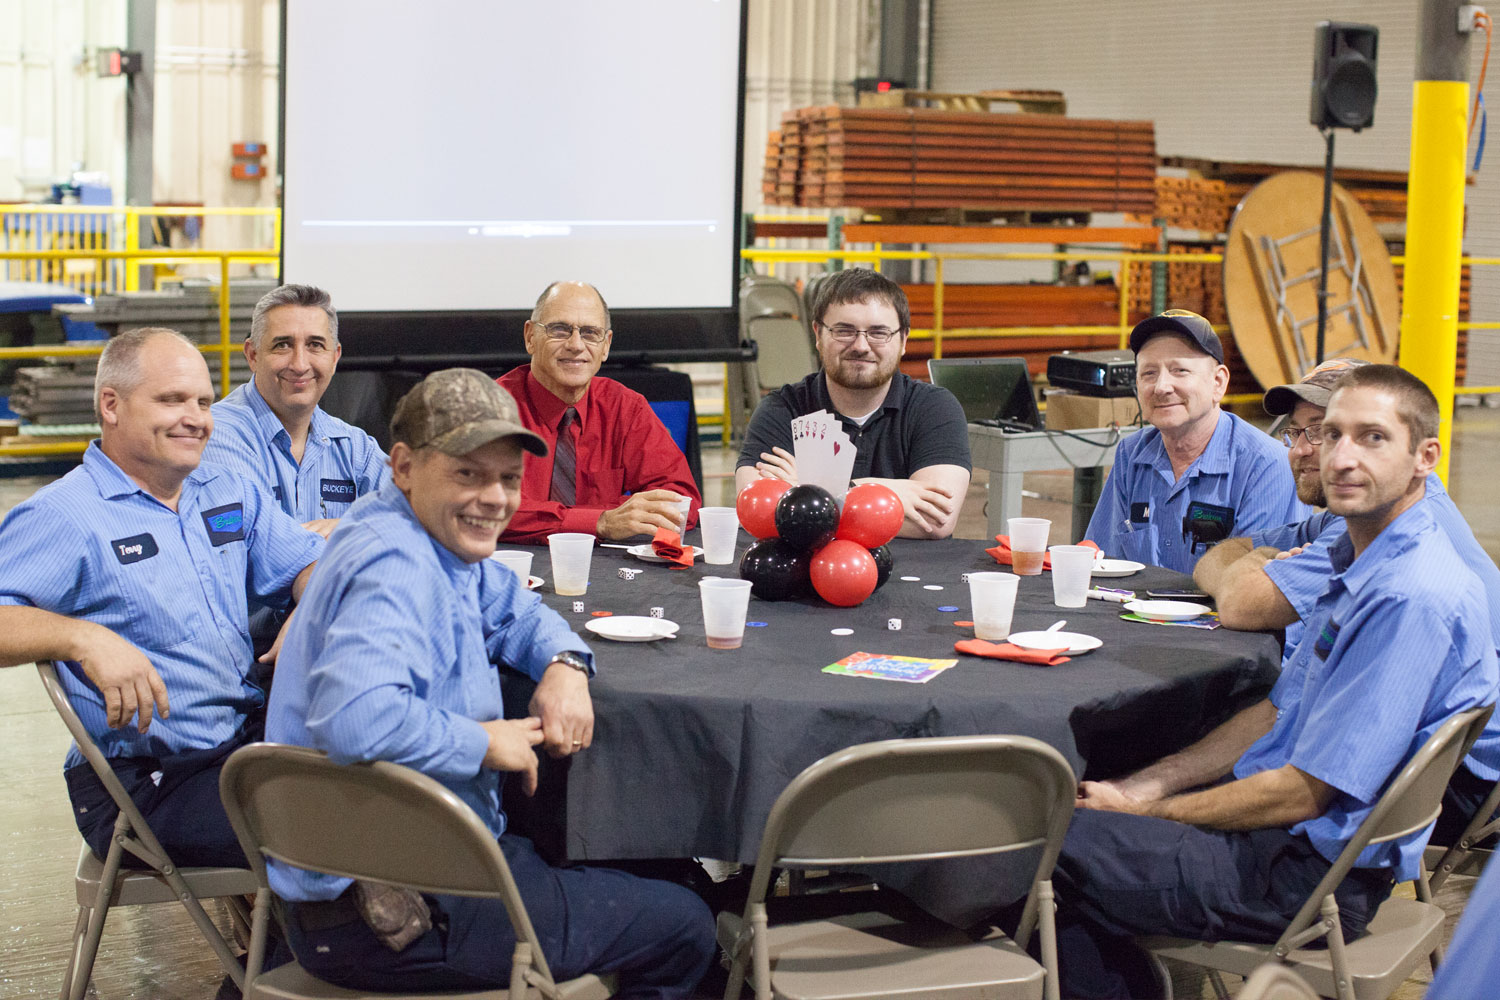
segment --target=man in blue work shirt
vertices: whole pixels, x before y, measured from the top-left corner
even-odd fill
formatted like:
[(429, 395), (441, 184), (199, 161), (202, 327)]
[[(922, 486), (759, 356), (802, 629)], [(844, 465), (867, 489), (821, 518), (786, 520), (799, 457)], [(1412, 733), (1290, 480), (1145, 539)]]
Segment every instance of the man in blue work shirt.
[[(269, 605), (285, 606), (300, 595), (323, 543), (278, 509), (251, 482), (198, 460), (212, 428), (213, 388), (203, 358), (193, 345), (173, 331), (147, 328), (114, 337), (99, 359), (95, 396), (102, 437), (86, 451), (81, 465), (13, 509), (0, 527), (0, 664), (46, 659), (61, 661), (60, 678), (75, 709), (175, 864), (243, 866), (246, 861), (218, 798), (218, 767), (235, 746), (259, 738), (265, 693), (252, 678), (246, 592)], [(76, 747), (68, 752), (66, 777), (77, 823), (87, 842), (101, 857), (107, 852), (118, 810)]]
[[(715, 946), (710, 912), (694, 894), (684, 888), (598, 867), (551, 868), (525, 839), (508, 833), (499, 795), (504, 772), (520, 773), (528, 795), (538, 780), (534, 745), (552, 741), (553, 715), (561, 715), (558, 750), (579, 753), (592, 741), (592, 713), (586, 683), (594, 668), (588, 647), (506, 569), (488, 558), (520, 499), (524, 449), (545, 456), (546, 444), (524, 426), (512, 396), (480, 371), (453, 368), (430, 375), (403, 398), (392, 421), (392, 480), (354, 506), (338, 531), (288, 632), (268, 715), (268, 739), (325, 750), (337, 762), (390, 760), (439, 779), (469, 805), (499, 840), (555, 976), (562, 979), (590, 972), (618, 974), (620, 996), (685, 997), (706, 968)], [(396, 951), (372, 931), (349, 880), (302, 870), (271, 861), (270, 884), (288, 905), (288, 940), (301, 965), (319, 978), (358, 989), (492, 988), (507, 985), (514, 937), (501, 900), (423, 896), (434, 925)], [(497, 663), (520, 671), (539, 681), (529, 717), (505, 719)], [(547, 698), (576, 702), (572, 713), (541, 703)]]
[[(1217, 599), (1220, 621), (1228, 627), (1246, 630), (1286, 629), (1288, 657), (1302, 636), (1302, 622), (1311, 616), (1333, 573), (1331, 549), (1345, 533), (1345, 519), (1324, 508), (1306, 519), (1245, 538), (1229, 539), (1210, 550), (1194, 570), (1194, 582)], [(1335, 359), (1315, 367), (1298, 384), (1272, 387), (1263, 398), (1267, 412), (1285, 418), (1280, 434), (1286, 442), (1300, 500), (1312, 506), (1325, 508), (1326, 498), (1317, 467), (1318, 446), (1322, 443), (1322, 423), (1331, 393), (1346, 374), (1369, 363), (1352, 359)], [(1449, 845), (1456, 841), (1500, 775), (1500, 718), (1493, 719), (1449, 784), (1432, 842)], [(1471, 529), (1435, 474), (1427, 475), (1416, 504), (1425, 507), (1468, 569), (1483, 585), (1479, 595), (1488, 608), (1493, 643), (1500, 651), (1500, 570), (1477, 541)]]
[(1190, 573), (1207, 545), (1230, 537), (1284, 524), (1310, 513), (1296, 498), (1294, 486), (1275, 441), (1238, 417), (1222, 411), (1219, 405), (1229, 382), (1221, 343), (1206, 318), (1184, 310), (1168, 310), (1135, 326), (1128, 343), (1136, 355), (1136, 389), (1144, 420), (1151, 426), (1122, 441), (1085, 536), (1109, 555)]
[(272, 494), (285, 512), (326, 538), (339, 518), (358, 497), (374, 490), (388, 477), (386, 457), (372, 435), (325, 412), (318, 404), (327, 390), (341, 354), (336, 313), (327, 292), (314, 286), (290, 284), (273, 289), (257, 302), (244, 352), (254, 377), (214, 405), (215, 429), (203, 459), (238, 472)]
[[(1345, 375), (1322, 421), (1321, 470), (1330, 508), (1346, 520), (1347, 532), (1331, 550), (1333, 574), (1270, 698), (1243, 710), (1190, 747), (1124, 779), (1080, 784), (1078, 806), (1054, 876), (1059, 900), (1059, 946), (1064, 996), (1150, 996), (1155, 981), (1131, 938), (1138, 934), (1169, 934), (1204, 939), (1275, 940), (1366, 816), (1393, 774), (1455, 713), (1494, 702), (1500, 677), (1482, 588), (1419, 498), (1440, 453), (1437, 402), (1421, 381), (1392, 366), (1374, 365)], [(1416, 877), (1428, 830), (1367, 849), (1336, 893), (1346, 940), (1361, 933), (1395, 881)]]

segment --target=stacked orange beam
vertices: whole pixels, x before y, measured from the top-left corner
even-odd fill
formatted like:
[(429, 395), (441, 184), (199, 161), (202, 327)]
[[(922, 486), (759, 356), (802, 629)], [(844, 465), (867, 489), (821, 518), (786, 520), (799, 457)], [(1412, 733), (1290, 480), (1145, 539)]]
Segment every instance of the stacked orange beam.
[[(1155, 148), (1153, 123), (1066, 118), (1048, 115), (945, 111), (925, 108), (844, 108), (831, 106), (802, 109), (784, 114), (775, 166), (776, 182), (762, 187), (770, 203), (814, 207), (1014, 209), (1067, 212), (1151, 212), (1155, 204)], [(773, 171), (768, 148), (767, 177)]]

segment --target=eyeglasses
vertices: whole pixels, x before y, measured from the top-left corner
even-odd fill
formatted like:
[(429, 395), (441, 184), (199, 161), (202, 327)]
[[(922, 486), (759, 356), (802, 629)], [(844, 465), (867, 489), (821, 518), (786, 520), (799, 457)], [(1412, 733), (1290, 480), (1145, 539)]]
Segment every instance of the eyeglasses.
[(1288, 448), (1296, 448), (1299, 437), (1305, 436), (1308, 444), (1314, 447), (1321, 445), (1323, 438), (1322, 424), (1313, 424), (1304, 428), (1288, 427), (1281, 432), (1280, 436)]
[(557, 341), (565, 341), (570, 339), (575, 331), (584, 342), (591, 344), (601, 344), (605, 338), (607, 331), (593, 326), (580, 326), (564, 322), (552, 322), (541, 326), (550, 340)]
[(855, 341), (862, 333), (871, 346), (882, 346), (891, 342), (897, 335), (899, 331), (883, 327), (876, 327), (863, 329), (844, 324), (839, 324), (829, 327), (822, 327), (832, 338), (842, 343), (849, 343)]

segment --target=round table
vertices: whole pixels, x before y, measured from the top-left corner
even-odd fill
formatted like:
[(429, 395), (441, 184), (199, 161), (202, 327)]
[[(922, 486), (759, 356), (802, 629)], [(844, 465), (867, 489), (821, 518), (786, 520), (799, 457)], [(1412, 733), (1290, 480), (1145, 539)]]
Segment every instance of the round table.
[[(575, 860), (698, 856), (753, 862), (766, 816), (777, 795), (800, 770), (829, 753), (857, 743), (893, 738), (988, 733), (1022, 734), (1042, 739), (1060, 750), (1082, 778), (1122, 773), (1184, 746), (1234, 711), (1269, 692), (1280, 663), (1280, 644), (1272, 635), (1123, 622), (1119, 605), (1091, 599), (1084, 609), (1055, 608), (1049, 574), (1021, 578), (1013, 630), (1039, 629), (1066, 618), (1067, 629), (1101, 637), (1102, 648), (1054, 667), (1039, 667), (957, 654), (953, 643), (973, 636), (973, 629), (953, 624), (971, 617), (965, 572), (1001, 568), (976, 540), (912, 541), (893, 541), (894, 572), (885, 586), (857, 608), (835, 608), (816, 598), (774, 603), (752, 598), (745, 639), (737, 651), (707, 648), (696, 583), (707, 575), (737, 576), (736, 566), (695, 566), (679, 570), (643, 562), (617, 548), (595, 548), (584, 612), (572, 612), (573, 598), (553, 595), (547, 553), (539, 549), (532, 570), (546, 579), (540, 595), (591, 643), (599, 671), (591, 685), (596, 718), (593, 746), (561, 768), (547, 768), (538, 812), (564, 812), (564, 851)], [(959, 659), (957, 664), (923, 684), (834, 675), (821, 669), (854, 651)], [(681, 626), (677, 639), (640, 643), (612, 642), (585, 631), (595, 611), (645, 616), (654, 605)], [(1172, 571), (1150, 568), (1128, 578), (1095, 582), (1135, 590), (1190, 586), (1190, 580)], [(986, 894), (964, 886), (969, 875), (940, 890), (953, 918)], [(617, 576), (621, 566), (642, 570), (630, 581)], [(901, 618), (901, 631), (887, 630), (889, 618)]]

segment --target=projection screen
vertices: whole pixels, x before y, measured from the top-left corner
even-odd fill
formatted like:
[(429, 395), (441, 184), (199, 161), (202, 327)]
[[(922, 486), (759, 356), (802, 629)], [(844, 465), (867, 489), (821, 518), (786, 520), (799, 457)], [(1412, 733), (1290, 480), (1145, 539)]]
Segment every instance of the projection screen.
[(616, 353), (660, 360), (725, 358), (736, 346), (744, 11), (736, 0), (427, 0), (284, 0), (282, 77), (283, 280), (315, 283), (330, 290), (340, 314), (346, 358), (520, 352), (520, 324), (547, 283), (571, 277), (597, 284), (613, 311)]

